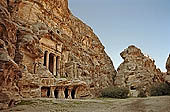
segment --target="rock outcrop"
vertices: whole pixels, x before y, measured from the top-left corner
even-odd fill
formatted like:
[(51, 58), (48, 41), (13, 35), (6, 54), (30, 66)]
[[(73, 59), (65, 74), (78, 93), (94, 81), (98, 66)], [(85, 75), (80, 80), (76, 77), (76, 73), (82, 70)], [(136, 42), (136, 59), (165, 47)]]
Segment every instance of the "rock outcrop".
[(167, 82), (170, 84), (170, 53), (166, 63), (166, 68), (167, 70), (165, 80)]
[(103, 88), (112, 85), (116, 72), (111, 60), (106, 53), (102, 44), (91, 28), (74, 16), (72, 14), (68, 8), (68, 0), (1, 0), (0, 3), (0, 107), (11, 106), (15, 99), (21, 97), (45, 97), (68, 98), (79, 98), (94, 97), (98, 96), (98, 92)]
[(124, 60), (124, 62), (119, 65), (117, 72), (118, 72), (115, 79), (115, 85), (120, 86), (128, 87), (131, 91), (132, 89), (132, 95), (136, 96), (138, 94), (136, 93), (133, 94), (133, 91), (137, 91), (141, 89), (142, 89), (146, 92), (148, 87), (154, 83), (155, 82), (160, 82), (164, 81), (163, 76), (163, 75), (160, 70), (161, 69), (157, 69), (154, 63), (154, 60), (152, 59), (148, 56), (143, 54), (140, 49), (132, 45), (133, 46), (130, 46), (122, 52), (120, 54), (121, 56)]
[(166, 63), (167, 75), (170, 75), (170, 53)]

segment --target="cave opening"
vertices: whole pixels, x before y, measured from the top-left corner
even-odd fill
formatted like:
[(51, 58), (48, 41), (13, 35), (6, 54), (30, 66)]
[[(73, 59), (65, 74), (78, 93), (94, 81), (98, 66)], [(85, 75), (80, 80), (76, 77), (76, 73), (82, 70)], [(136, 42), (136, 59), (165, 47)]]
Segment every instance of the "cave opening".
[(57, 87), (54, 91), (55, 98), (58, 98), (58, 90)]
[(130, 90), (136, 90), (136, 87), (132, 86), (131, 85)]
[(72, 99), (75, 99), (75, 95), (76, 91), (74, 88), (71, 92), (71, 95)]
[(42, 87), (41, 90), (41, 97), (50, 97), (50, 87)]
[(53, 73), (54, 63), (54, 54), (50, 53), (49, 56), (49, 70), (52, 74)]
[(49, 51), (45, 51), (44, 56), (44, 61), (43, 65), (46, 66), (47, 64), (47, 52)]

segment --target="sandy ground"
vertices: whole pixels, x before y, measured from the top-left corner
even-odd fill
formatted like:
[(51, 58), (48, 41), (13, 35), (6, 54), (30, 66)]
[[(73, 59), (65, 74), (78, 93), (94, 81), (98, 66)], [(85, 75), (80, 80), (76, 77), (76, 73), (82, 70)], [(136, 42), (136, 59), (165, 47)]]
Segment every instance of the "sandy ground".
[(12, 108), (2, 111), (3, 112), (170, 112), (170, 96), (162, 96), (160, 97), (156, 97), (142, 98), (138, 98), (118, 99), (111, 99), (107, 98), (84, 100), (75, 99), (73, 100), (65, 99), (67, 100), (55, 99), (48, 98), (30, 99), (25, 99), (20, 103)]

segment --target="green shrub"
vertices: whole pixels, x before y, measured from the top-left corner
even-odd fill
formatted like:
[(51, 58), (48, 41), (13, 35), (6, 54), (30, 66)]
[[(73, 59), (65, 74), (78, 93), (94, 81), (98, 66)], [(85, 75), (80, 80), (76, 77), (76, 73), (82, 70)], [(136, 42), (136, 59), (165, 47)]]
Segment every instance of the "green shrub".
[(149, 88), (149, 92), (150, 96), (157, 96), (170, 95), (170, 86), (166, 83), (156, 83), (154, 84)]
[(101, 97), (115, 98), (127, 98), (128, 97), (129, 89), (124, 87), (118, 87), (112, 86), (114, 87), (109, 87), (102, 90), (101, 93)]
[(141, 89), (140, 88), (139, 93), (137, 97), (147, 97), (145, 91)]

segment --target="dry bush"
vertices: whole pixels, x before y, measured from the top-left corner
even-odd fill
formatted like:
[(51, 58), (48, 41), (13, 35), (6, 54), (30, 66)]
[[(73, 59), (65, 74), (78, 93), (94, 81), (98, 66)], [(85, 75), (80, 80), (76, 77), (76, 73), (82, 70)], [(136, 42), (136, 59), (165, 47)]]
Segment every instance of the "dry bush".
[(119, 98), (124, 99), (122, 98), (127, 98), (129, 93), (129, 89), (124, 87), (120, 87), (112, 86), (114, 87), (109, 87), (102, 90), (101, 93), (101, 97), (114, 98)]

